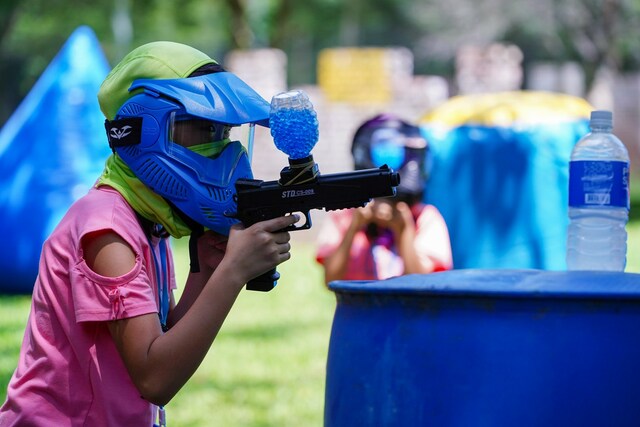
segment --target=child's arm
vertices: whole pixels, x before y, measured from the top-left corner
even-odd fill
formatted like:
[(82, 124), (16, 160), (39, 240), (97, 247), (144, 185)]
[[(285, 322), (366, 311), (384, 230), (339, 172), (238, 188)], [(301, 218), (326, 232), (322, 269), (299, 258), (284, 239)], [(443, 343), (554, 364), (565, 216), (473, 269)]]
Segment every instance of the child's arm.
[(417, 251), (415, 246), (416, 232), (416, 225), (411, 211), (411, 207), (405, 202), (398, 202), (393, 207), (393, 211), (392, 218), (387, 225), (393, 232), (398, 253), (403, 260), (404, 268), (404, 274), (425, 274), (433, 272), (434, 265), (428, 258), (422, 259)]
[[(393, 230), (399, 255), (402, 257), (404, 265), (404, 274), (426, 274), (450, 268), (451, 260), (449, 245), (449, 239), (446, 226), (442, 218), (433, 207), (425, 207), (421, 216), (421, 228), (415, 222), (410, 206), (403, 202), (398, 202), (394, 210), (393, 220), (389, 222), (389, 227)], [(423, 219), (428, 216), (429, 220)]]
[[(205, 283), (202, 290), (189, 308), (170, 330), (163, 334), (156, 313), (109, 322), (109, 329), (132, 380), (144, 398), (158, 405), (164, 405), (174, 396), (193, 374), (204, 358), (241, 289), (248, 280), (265, 272), (290, 258), (289, 233), (278, 231), (296, 222), (297, 216), (286, 216), (258, 223), (246, 229), (239, 225), (232, 228), (224, 258)], [(133, 267), (135, 258), (132, 249), (118, 236), (112, 233), (87, 242), (86, 251), (95, 255), (90, 264), (97, 273), (107, 276), (122, 275)]]
[(326, 285), (335, 280), (341, 280), (345, 277), (351, 255), (351, 249), (356, 233), (372, 221), (372, 212), (371, 203), (363, 207), (354, 209), (350, 225), (345, 231), (341, 242), (332, 254), (326, 256), (323, 264), (325, 273), (325, 283)]
[(225, 254), (228, 237), (216, 233), (212, 231), (206, 231), (198, 240), (198, 246), (199, 273), (190, 272), (187, 278), (186, 284), (179, 301), (177, 305), (173, 306), (169, 313), (167, 322), (170, 328), (186, 313), (201, 292), (209, 278), (222, 260)]

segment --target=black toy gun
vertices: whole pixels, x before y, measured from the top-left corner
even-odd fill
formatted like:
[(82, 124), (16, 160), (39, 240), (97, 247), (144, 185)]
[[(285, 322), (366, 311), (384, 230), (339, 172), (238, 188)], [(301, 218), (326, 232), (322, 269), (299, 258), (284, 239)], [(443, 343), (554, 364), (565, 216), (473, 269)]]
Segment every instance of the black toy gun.
[[(334, 210), (364, 206), (373, 198), (394, 196), (400, 180), (400, 175), (385, 165), (377, 169), (373, 169), (326, 175), (321, 175), (310, 151), (318, 140), (319, 133), (317, 116), (307, 95), (301, 91), (288, 91), (272, 97), (269, 121), (270, 129), (276, 147), (288, 156), (289, 166), (282, 169), (278, 181), (266, 181), (251, 179), (240, 179), (236, 181), (237, 212), (234, 216), (246, 226), (262, 221), (298, 212), (304, 213), (305, 223), (300, 226), (294, 224), (282, 231), (293, 231), (311, 228), (310, 209)], [(249, 281), (246, 286), (247, 290), (269, 291), (276, 286), (279, 275), (275, 269)]]
[[(313, 155), (301, 159), (289, 159), (289, 166), (282, 169), (280, 180), (274, 181), (266, 181), (251, 179), (240, 179), (236, 181), (237, 207), (237, 217), (246, 227), (261, 221), (299, 212), (304, 214), (305, 222), (299, 226), (295, 224), (283, 230), (292, 231), (308, 229), (312, 226), (309, 210), (314, 209), (323, 209), (327, 211), (340, 209), (362, 207), (374, 198), (394, 196), (401, 177), (386, 165), (378, 168), (323, 175), (319, 173), (317, 164), (313, 162)], [(246, 283), (246, 290), (269, 291), (275, 287), (280, 276), (276, 268)]]

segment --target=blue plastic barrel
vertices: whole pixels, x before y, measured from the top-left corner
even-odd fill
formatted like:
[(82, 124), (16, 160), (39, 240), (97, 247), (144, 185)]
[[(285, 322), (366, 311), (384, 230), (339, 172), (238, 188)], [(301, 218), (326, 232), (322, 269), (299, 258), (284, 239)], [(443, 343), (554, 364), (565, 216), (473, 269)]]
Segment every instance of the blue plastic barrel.
[(535, 270), (473, 270), (469, 269), (425, 275), (414, 275), (374, 282), (338, 281), (329, 285), (338, 297), (328, 352), (325, 404), (325, 426), (436, 426), (440, 427), (615, 426), (640, 426), (640, 274), (592, 272), (554, 272)]

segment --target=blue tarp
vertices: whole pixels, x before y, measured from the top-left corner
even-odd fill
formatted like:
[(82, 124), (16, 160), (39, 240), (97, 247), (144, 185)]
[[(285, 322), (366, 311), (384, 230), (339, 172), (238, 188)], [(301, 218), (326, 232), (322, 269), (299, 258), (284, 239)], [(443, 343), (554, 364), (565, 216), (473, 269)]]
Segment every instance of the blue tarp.
[(36, 276), (42, 244), (72, 203), (88, 191), (99, 175), (110, 152), (105, 136), (104, 121), (96, 96), (100, 85), (111, 68), (92, 29), (83, 26), (74, 31), (0, 132), (0, 235), (4, 236), (0, 249), (0, 293), (30, 293)]
[(438, 207), (449, 227), (455, 268), (528, 268), (552, 270), (566, 270), (565, 259), (568, 193), (568, 164), (573, 145), (588, 131), (588, 119), (591, 108), (586, 101), (566, 95), (525, 91), (521, 92), (459, 97), (449, 101), (421, 120), (421, 127), (430, 144), (433, 155), (433, 166), (425, 201)]

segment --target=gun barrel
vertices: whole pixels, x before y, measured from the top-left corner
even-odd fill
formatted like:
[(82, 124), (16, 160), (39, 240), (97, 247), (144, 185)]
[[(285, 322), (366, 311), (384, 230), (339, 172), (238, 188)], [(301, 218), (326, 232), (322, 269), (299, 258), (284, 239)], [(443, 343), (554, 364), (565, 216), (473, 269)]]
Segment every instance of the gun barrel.
[(318, 176), (318, 187), (322, 188), (323, 193), (328, 192), (341, 191), (337, 194), (332, 194), (337, 198), (349, 199), (356, 198), (361, 198), (364, 194), (369, 199), (373, 198), (394, 196), (396, 192), (395, 188), (400, 184), (400, 175), (385, 165), (384, 167), (347, 172), (323, 175)]
[(333, 174), (319, 175), (313, 180), (303, 184), (281, 185), (278, 181), (240, 180), (236, 181), (236, 188), (238, 195), (238, 216), (241, 221), (249, 224), (294, 212), (307, 212), (312, 209), (322, 209), (329, 210), (349, 208), (363, 206), (373, 198), (394, 196), (400, 180), (399, 174), (385, 165), (383, 167)]

